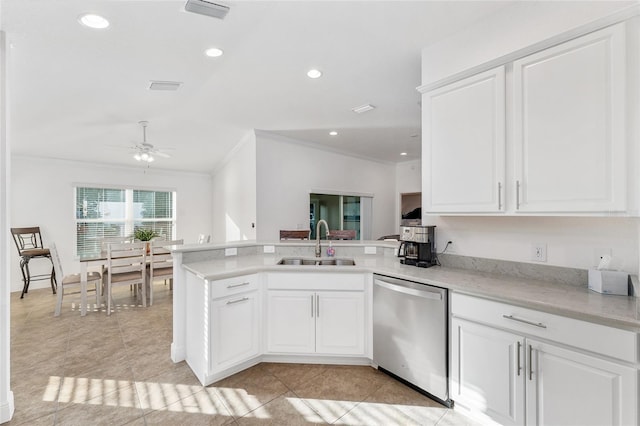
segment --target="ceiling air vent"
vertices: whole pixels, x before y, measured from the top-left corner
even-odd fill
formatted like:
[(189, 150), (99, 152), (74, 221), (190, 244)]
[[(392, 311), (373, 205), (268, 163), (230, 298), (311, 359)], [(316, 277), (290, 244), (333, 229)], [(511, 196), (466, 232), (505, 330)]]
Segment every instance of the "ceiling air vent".
[(150, 81), (149, 90), (164, 91), (177, 91), (181, 87), (182, 83), (173, 81)]
[(223, 5), (203, 0), (188, 0), (185, 5), (185, 10), (191, 12), (221, 19), (225, 18), (230, 9), (228, 6)]
[(352, 111), (359, 114), (375, 109), (375, 106), (374, 106), (370, 104), (367, 104), (352, 108)]

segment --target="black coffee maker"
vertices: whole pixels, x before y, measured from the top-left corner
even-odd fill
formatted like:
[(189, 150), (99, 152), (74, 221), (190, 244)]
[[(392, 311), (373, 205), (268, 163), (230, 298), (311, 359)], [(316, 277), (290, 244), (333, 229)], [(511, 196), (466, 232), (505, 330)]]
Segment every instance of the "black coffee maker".
[(400, 228), (400, 237), (401, 243), (398, 250), (398, 257), (400, 257), (400, 263), (408, 265), (414, 265), (420, 267), (429, 267), (436, 264), (435, 241), (435, 226), (405, 226)]

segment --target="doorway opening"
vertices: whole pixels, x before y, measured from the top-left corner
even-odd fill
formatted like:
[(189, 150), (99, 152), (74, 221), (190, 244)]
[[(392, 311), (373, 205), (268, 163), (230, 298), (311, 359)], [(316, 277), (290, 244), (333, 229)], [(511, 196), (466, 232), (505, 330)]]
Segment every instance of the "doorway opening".
[(401, 209), (400, 213), (401, 217), (400, 226), (417, 226), (421, 225), (422, 212), (421, 214), (422, 195), (421, 192), (415, 192), (411, 193), (400, 193), (401, 201), (400, 205)]
[[(372, 201), (372, 197), (367, 197), (356, 195), (350, 195), (310, 193), (310, 219), (311, 239), (316, 239), (316, 226), (319, 220), (324, 219), (332, 230), (356, 230), (356, 240), (366, 239), (368, 234), (370, 234), (370, 221)], [(320, 238), (325, 239), (326, 235), (322, 231)]]

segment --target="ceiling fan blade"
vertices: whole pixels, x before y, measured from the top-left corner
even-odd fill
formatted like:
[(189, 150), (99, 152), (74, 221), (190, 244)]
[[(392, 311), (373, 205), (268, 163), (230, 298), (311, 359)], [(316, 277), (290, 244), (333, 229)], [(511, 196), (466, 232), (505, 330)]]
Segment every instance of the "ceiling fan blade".
[(168, 154), (160, 151), (155, 151), (151, 154), (153, 155), (157, 155), (161, 157), (168, 158), (172, 157)]

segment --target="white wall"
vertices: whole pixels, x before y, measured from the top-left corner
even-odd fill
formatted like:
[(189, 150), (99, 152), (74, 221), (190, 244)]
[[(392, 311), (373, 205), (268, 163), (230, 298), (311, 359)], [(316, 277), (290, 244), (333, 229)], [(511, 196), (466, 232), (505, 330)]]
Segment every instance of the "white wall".
[(547, 245), (547, 264), (585, 269), (596, 265), (600, 255), (610, 253), (613, 257), (613, 267), (637, 274), (638, 268), (638, 218), (555, 217), (423, 217), (423, 224), (436, 226), (437, 251), (442, 251), (448, 241), (453, 241), (446, 252), (469, 256), (535, 263), (531, 257), (531, 247), (533, 243), (542, 243)]
[(0, 31), (0, 423), (8, 422), (12, 417), (14, 412), (14, 401), (13, 394), (10, 388), (10, 318), (10, 275), (9, 271), (10, 261), (10, 188), (10, 150), (7, 138), (6, 115), (7, 94), (6, 89), (6, 41), (4, 31)]
[(422, 192), (422, 176), (421, 160), (415, 160), (396, 164), (396, 196), (395, 231), (391, 234), (398, 234), (401, 221), (400, 211), (402, 207), (400, 194), (405, 193), (418, 193)]
[(234, 149), (227, 157), (220, 167), (215, 171), (213, 179), (213, 230), (212, 241), (221, 242), (256, 239), (256, 229), (252, 226), (256, 221), (256, 147), (255, 134), (251, 131)]
[[(90, 184), (124, 186), (148, 189), (167, 189), (176, 191), (177, 212), (176, 219), (176, 238), (183, 238), (187, 242), (195, 242), (200, 233), (211, 234), (211, 224), (212, 208), (210, 195), (212, 191), (211, 176), (204, 174), (187, 173), (157, 170), (152, 167), (120, 167), (91, 164), (62, 160), (14, 156), (12, 160), (11, 184), (11, 227), (40, 226), (45, 246), (54, 241), (59, 251), (65, 273), (79, 272), (79, 262), (74, 259), (75, 235), (74, 184)], [(22, 289), (19, 261), (15, 247), (12, 247), (11, 262), (11, 291), (18, 291)], [(32, 274), (49, 273), (51, 266), (49, 262), (39, 259), (35, 259), (30, 263)], [(29, 288), (41, 288), (49, 286), (48, 281), (34, 281)]]
[(422, 84), (426, 85), (529, 46), (561, 33), (583, 25), (636, 3), (632, 1), (591, 1), (587, 2), (577, 1), (558, 2), (554, 1), (536, 1), (532, 2), (519, 2), (500, 11), (456, 34), (424, 48), (422, 54)]
[(331, 193), (348, 193), (373, 195), (372, 238), (396, 233), (395, 165), (371, 161), (317, 149), (299, 141), (258, 132), (257, 137), (257, 239), (262, 240), (278, 240), (280, 229), (295, 229), (308, 226), (309, 220), (309, 196), (310, 192)]

